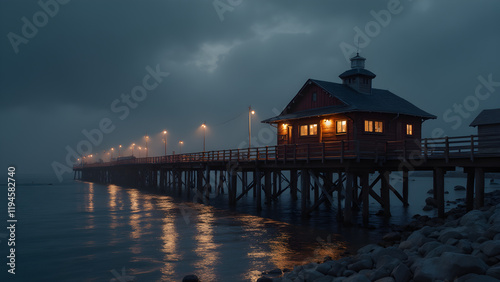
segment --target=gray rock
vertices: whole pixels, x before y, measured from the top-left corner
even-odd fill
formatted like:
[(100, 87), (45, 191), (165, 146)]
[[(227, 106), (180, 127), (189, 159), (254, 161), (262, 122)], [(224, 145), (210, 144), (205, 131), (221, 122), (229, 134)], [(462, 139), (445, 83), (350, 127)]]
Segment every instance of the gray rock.
[(310, 282), (314, 281), (319, 278), (326, 276), (315, 270), (305, 270), (304, 273), (304, 278), (305, 282)]
[(470, 254), (472, 251), (472, 247), (471, 242), (465, 239), (460, 239), (456, 246), (457, 247), (462, 250), (462, 252), (466, 254)]
[(378, 245), (374, 244), (370, 244), (361, 248), (356, 252), (359, 254), (366, 254), (378, 249), (382, 249), (382, 247)]
[(383, 236), (383, 240), (393, 242), (393, 241), (397, 241), (401, 240), (401, 233), (399, 232), (390, 232), (392, 233), (387, 233), (387, 234)]
[(408, 237), (406, 241), (401, 242), (399, 246), (400, 249), (411, 249), (418, 248), (423, 245), (423, 244), (432, 240), (428, 238), (423, 234), (422, 229), (414, 232)]
[(454, 188), (455, 191), (462, 191), (466, 190), (466, 187), (460, 185), (456, 185)]
[(460, 220), (460, 224), (463, 225), (472, 225), (480, 223), (482, 223), (486, 224), (486, 218), (483, 211), (477, 210), (473, 210), (464, 215)]
[(183, 282), (199, 282), (199, 278), (195, 275), (188, 275), (184, 277), (182, 281)]
[[(375, 261), (379, 260), (382, 256), (386, 255), (394, 257), (400, 260), (406, 260), (408, 256), (405, 252), (394, 246), (391, 247), (383, 248), (377, 250), (373, 252), (372, 257), (374, 261)], [(418, 243), (420, 239), (416, 239)]]
[(445, 243), (450, 239), (461, 239), (463, 238), (462, 234), (457, 231), (453, 230), (449, 230), (445, 229), (445, 230), (441, 232), (441, 234), (438, 239), (440, 242)]
[(374, 281), (378, 280), (382, 278), (390, 276), (392, 270), (391, 270), (388, 268), (381, 267), (381, 268), (376, 269), (368, 274), (367, 277), (370, 279), (368, 280)]
[(491, 267), (487, 270), (486, 274), (495, 278), (500, 279), (500, 265), (496, 265)]
[(431, 251), (438, 247), (442, 245), (441, 243), (436, 241), (431, 241), (433, 242), (428, 242), (424, 244), (418, 249), (418, 253), (424, 257)]
[(452, 238), (451, 238), (446, 241), (446, 245), (450, 245), (452, 246), (456, 245), (459, 241), (459, 240)]
[(281, 269), (277, 268), (275, 269), (274, 269), (268, 272), (267, 274), (280, 275), (283, 273)]
[(338, 277), (334, 279), (333, 282), (342, 282), (347, 278), (345, 277)]
[(303, 268), (307, 270), (316, 269), (316, 267), (319, 265), (316, 263), (308, 263), (310, 264), (303, 265)]
[(429, 197), (425, 199), (426, 206), (427, 205), (434, 207), (437, 207), (438, 205), (437, 206), (437, 202), (433, 197)]
[(346, 266), (345, 266), (340, 263), (336, 262), (335, 264), (331, 264), (332, 267), (331, 268), (328, 272), (327, 275), (333, 276), (335, 277), (339, 277), (343, 276), (343, 272), (346, 270)]
[(483, 242), (479, 248), (484, 254), (491, 257), (494, 256), (500, 255), (500, 240), (491, 240), (489, 241)]
[(424, 211), (430, 211), (434, 209), (435, 208), (431, 205), (426, 205), (421, 209)]
[(370, 282), (370, 281), (365, 275), (359, 274), (355, 274), (350, 276), (344, 280), (342, 281), (345, 282)]
[(488, 228), (484, 234), (484, 236), (490, 239), (493, 239), (496, 235), (500, 234), (500, 224), (497, 223), (497, 224), (492, 225)]
[(414, 273), (414, 282), (424, 281), (447, 280), (451, 281), (455, 278), (469, 273), (484, 274), (488, 267), (482, 260), (471, 255), (444, 252), (441, 257), (436, 257), (419, 261)]
[(482, 275), (476, 274), (470, 273), (472, 274), (467, 274), (459, 278), (454, 280), (454, 282), (495, 282), (499, 282), (500, 280), (497, 279), (487, 275)]
[(327, 275), (330, 270), (332, 267), (332, 265), (328, 263), (324, 263), (317, 266), (319, 267), (316, 268), (316, 272), (317, 271), (325, 275)]
[(446, 245), (447, 244), (443, 245), (442, 245), (434, 249), (427, 253), (426, 258), (436, 257), (439, 256), (445, 252), (460, 253), (461, 251), (460, 249), (454, 246)]
[(343, 276), (348, 277), (355, 274), (356, 272), (352, 270), (345, 270), (343, 274)]
[(331, 276), (324, 276), (320, 278), (319, 278), (313, 281), (316, 282), (330, 282), (334, 281), (335, 278)]
[(401, 260), (395, 257), (389, 255), (385, 255), (376, 260), (376, 269), (378, 269), (382, 268), (386, 269), (388, 273), (391, 273), (395, 267), (401, 263)]
[(410, 270), (404, 263), (401, 263), (392, 271), (391, 276), (394, 277), (395, 281), (402, 282), (407, 282), (412, 278), (412, 274)]
[(257, 282), (273, 282), (273, 279), (268, 277), (262, 277), (258, 279), (257, 278)]
[(374, 282), (393, 282), (398, 281), (391, 277), (385, 277), (380, 279), (379, 279)]
[(500, 233), (498, 234), (496, 234), (493, 238), (493, 240), (500, 240)]
[(364, 269), (371, 269), (373, 265), (373, 261), (369, 258), (364, 258), (348, 266), (348, 269), (357, 272)]

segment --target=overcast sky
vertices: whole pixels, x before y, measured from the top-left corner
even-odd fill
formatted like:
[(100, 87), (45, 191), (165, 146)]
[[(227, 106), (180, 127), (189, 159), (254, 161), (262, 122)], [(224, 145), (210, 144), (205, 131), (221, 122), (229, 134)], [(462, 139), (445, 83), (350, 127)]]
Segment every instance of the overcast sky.
[[(252, 106), (256, 112), (253, 122), (253, 145), (275, 145), (268, 125), (259, 124), (261, 120), (274, 116), (286, 106), (308, 78), (339, 82), (338, 75), (350, 67), (347, 59), (359, 41), (361, 55), (367, 58), (366, 67), (377, 75), (373, 83), (376, 88), (387, 89), (437, 116), (438, 120), (425, 122), (423, 136), (472, 134), (476, 131), (468, 125), (482, 109), (500, 107), (500, 30), (500, 1), (411, 1), (407, 0), (361, 1), (258, 1), (254, 0), (182, 1), (75, 1), (60, 0), (22, 1), (6, 0), (0, 2), (1, 34), (0, 86), (2, 100), (0, 104), (1, 132), (1, 166), (17, 165), (19, 173), (42, 173), (56, 176), (51, 165), (56, 162), (66, 166), (67, 148), (77, 149), (78, 144), (88, 139), (81, 131), (95, 129), (105, 122), (107, 131), (92, 149), (99, 153), (122, 144), (124, 148), (135, 142), (144, 146), (143, 135), (151, 135), (150, 155), (164, 154), (160, 131), (168, 130), (167, 151), (179, 150), (178, 141), (184, 140), (183, 152), (202, 151), (203, 135), (199, 125), (207, 123), (206, 150), (245, 147), (248, 141), (248, 106)], [(130, 97), (132, 91), (138, 100)]]

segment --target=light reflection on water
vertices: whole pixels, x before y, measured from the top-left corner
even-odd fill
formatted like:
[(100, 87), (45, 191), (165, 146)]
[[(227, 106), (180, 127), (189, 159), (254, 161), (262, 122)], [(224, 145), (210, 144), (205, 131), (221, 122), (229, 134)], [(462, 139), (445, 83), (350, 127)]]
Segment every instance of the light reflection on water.
[[(278, 208), (269, 212), (288, 211), (282, 218), (294, 224), (243, 213), (246, 205), (251, 206), (252, 197), (242, 198), (240, 213), (211, 206), (193, 203), (185, 203), (180, 200), (163, 194), (112, 185), (102, 185), (85, 182), (76, 182), (50, 186), (32, 186), (19, 189), (18, 200), (19, 207), (18, 215), (22, 222), (18, 230), (20, 269), (30, 269), (30, 272), (20, 272), (19, 278), (29, 278), (31, 273), (36, 273), (39, 280), (67, 280), (108, 281), (113, 278), (111, 270), (121, 271), (124, 266), (128, 275), (136, 276), (136, 281), (181, 281), (186, 274), (196, 274), (206, 281), (255, 281), (261, 271), (277, 268), (291, 268), (295, 265), (312, 261), (319, 261), (326, 255), (337, 259), (346, 248), (367, 243), (374, 231), (355, 229), (338, 229), (343, 236), (333, 234), (337, 228), (334, 223), (325, 224), (326, 216), (319, 211), (307, 224), (295, 219), (296, 206), (285, 201), (275, 204)], [(411, 185), (411, 199), (418, 199), (417, 203), (412, 203), (404, 218), (421, 211), (421, 206), (432, 180), (418, 177)], [(447, 179), (446, 187), (451, 193), (445, 197), (463, 197), (464, 193), (452, 190), (455, 184), (463, 184), (464, 179)], [(400, 205), (394, 200), (393, 221), (403, 219)], [(375, 212), (379, 207), (374, 202), (371, 211)], [(379, 222), (379, 218), (372, 216), (370, 222)], [(54, 265), (58, 266), (55, 272)]]

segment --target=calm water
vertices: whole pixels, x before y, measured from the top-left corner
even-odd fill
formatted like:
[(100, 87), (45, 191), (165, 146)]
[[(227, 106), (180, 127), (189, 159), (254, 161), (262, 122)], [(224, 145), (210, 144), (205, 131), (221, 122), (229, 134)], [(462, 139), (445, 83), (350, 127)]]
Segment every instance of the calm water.
[[(433, 215), (421, 211), (427, 190), (431, 187), (431, 178), (419, 177), (410, 183), (411, 206), (405, 210), (394, 196), (392, 202), (393, 217), (388, 221), (372, 215), (369, 223), (380, 228), (373, 230), (358, 227), (344, 228), (335, 223), (335, 212), (326, 207), (312, 214), (312, 218), (306, 221), (300, 218), (300, 202), (294, 203), (288, 199), (288, 193), (284, 193), (282, 198), (259, 214), (255, 211), (251, 195), (242, 199), (236, 210), (226, 209), (224, 196), (211, 197), (211, 206), (191, 202), (164, 194), (125, 187), (78, 182), (49, 185), (19, 185), (17, 191), (16, 270), (15, 281), (123, 281), (125, 276), (135, 277), (136, 281), (181, 281), (186, 274), (196, 274), (205, 281), (255, 281), (261, 271), (276, 268), (290, 268), (294, 265), (321, 259), (327, 255), (338, 257), (346, 250), (354, 251), (359, 246), (378, 240), (391, 224), (403, 223), (416, 213)], [(465, 178), (446, 178), (447, 200), (465, 196), (465, 192), (454, 192), (453, 187), (458, 184), (465, 185)], [(6, 231), (0, 231), (2, 256), (7, 255)], [(381, 207), (371, 199), (370, 211), (374, 213)], [(6, 277), (6, 268), (3, 262), (2, 277), (12, 278), (12, 274)], [(398, 190), (398, 179), (393, 179), (392, 183)], [(487, 186), (487, 191), (498, 186)], [(1, 195), (3, 204), (7, 195)]]

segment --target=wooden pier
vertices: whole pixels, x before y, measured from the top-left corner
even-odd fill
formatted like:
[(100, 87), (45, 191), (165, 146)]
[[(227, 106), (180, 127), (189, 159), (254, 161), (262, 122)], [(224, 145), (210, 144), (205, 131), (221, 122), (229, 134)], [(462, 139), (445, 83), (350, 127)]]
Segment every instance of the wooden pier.
[[(79, 180), (136, 187), (153, 187), (159, 190), (171, 190), (188, 193), (197, 200), (207, 202), (211, 195), (227, 193), (229, 204), (235, 207), (243, 196), (251, 194), (255, 199), (255, 204), (258, 210), (262, 209), (262, 205), (270, 205), (288, 190), (292, 200), (301, 201), (301, 214), (306, 216), (323, 204), (336, 208), (340, 217), (347, 225), (353, 221), (353, 212), (358, 210), (362, 212), (364, 223), (369, 220), (369, 204), (370, 198), (378, 202), (383, 209), (385, 216), (390, 216), (390, 194), (394, 193), (403, 205), (407, 205), (410, 192), (409, 175), (410, 171), (433, 171), (434, 198), (437, 203), (439, 216), (444, 216), (445, 200), (444, 181), (446, 172), (462, 168), (467, 175), (466, 200), (467, 209), (480, 208), (484, 203), (484, 175), (488, 172), (500, 172), (500, 148), (496, 147), (500, 140), (500, 134), (479, 137), (475, 135), (469, 136), (423, 139), (420, 143), (404, 141), (370, 142), (370, 147), (357, 140), (306, 144), (270, 146), (265, 147), (214, 151), (122, 160), (100, 163), (87, 163), (74, 166), (74, 177)], [(390, 177), (393, 172), (400, 172), (402, 176), (402, 190), (398, 191), (390, 183)], [(376, 174), (376, 178), (370, 182), (369, 174)], [(362, 151), (358, 148), (373, 148), (372, 151)], [(373, 188), (380, 182), (380, 191)], [(427, 189), (427, 187), (412, 187), (412, 189)]]

